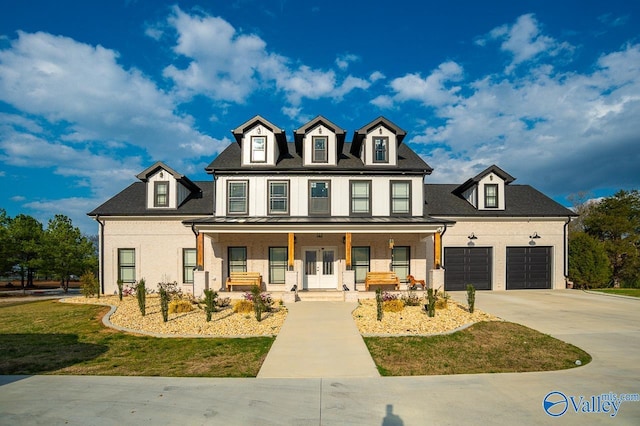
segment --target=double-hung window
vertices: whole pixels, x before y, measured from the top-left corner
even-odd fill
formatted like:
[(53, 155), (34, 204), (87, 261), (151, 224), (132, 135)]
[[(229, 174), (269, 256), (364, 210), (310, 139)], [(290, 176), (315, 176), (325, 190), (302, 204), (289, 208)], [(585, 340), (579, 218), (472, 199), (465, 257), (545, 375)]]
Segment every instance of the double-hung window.
[(410, 246), (394, 246), (392, 250), (392, 263), (391, 268), (396, 274), (402, 282), (406, 282), (407, 277), (410, 273)]
[(273, 284), (285, 284), (285, 273), (287, 269), (288, 253), (288, 247), (269, 247), (269, 282)]
[(229, 181), (227, 189), (227, 213), (230, 215), (244, 215), (248, 214), (248, 181)]
[(228, 272), (247, 272), (247, 251), (246, 247), (228, 247)]
[(351, 198), (350, 211), (350, 215), (371, 215), (371, 181), (354, 181), (350, 181), (350, 200)]
[(125, 283), (135, 283), (136, 279), (135, 266), (135, 249), (131, 248), (119, 248), (118, 251), (118, 279)]
[(269, 214), (274, 214), (285, 215), (289, 213), (289, 181), (268, 181), (268, 202)]
[(391, 181), (391, 215), (409, 215), (411, 211), (411, 181)]
[(309, 215), (330, 215), (330, 181), (309, 181)]
[(484, 184), (484, 190), (485, 208), (498, 208), (498, 184)]
[(319, 137), (317, 136), (312, 138), (313, 151), (312, 154), (312, 163), (328, 163), (328, 140), (326, 136)]
[(366, 278), (366, 274), (370, 271), (370, 246), (364, 246), (358, 247), (354, 246), (352, 249), (352, 268), (355, 272), (355, 283), (364, 283)]
[(251, 136), (251, 162), (266, 162), (266, 136)]
[(389, 141), (388, 137), (373, 137), (374, 147), (374, 163), (389, 163), (389, 147), (388, 145)]
[(169, 207), (169, 182), (163, 181), (154, 182), (154, 207)]
[(197, 257), (196, 253), (196, 249), (189, 249), (185, 248), (183, 251), (183, 283), (188, 284), (194, 284), (194, 270), (196, 267)]

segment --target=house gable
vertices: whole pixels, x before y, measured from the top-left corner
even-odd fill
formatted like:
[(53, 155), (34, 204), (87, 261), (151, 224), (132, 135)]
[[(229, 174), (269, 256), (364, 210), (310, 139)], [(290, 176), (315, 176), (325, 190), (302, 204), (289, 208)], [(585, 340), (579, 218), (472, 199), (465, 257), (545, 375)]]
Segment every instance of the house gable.
[(137, 175), (138, 179), (145, 183), (146, 191), (146, 208), (151, 210), (176, 209), (181, 205), (194, 193), (200, 192), (200, 188), (185, 176), (178, 173), (162, 162), (158, 162)]
[(319, 116), (294, 131), (294, 136), (296, 151), (302, 158), (304, 167), (320, 167), (331, 166), (335, 167), (340, 159), (340, 155), (344, 146), (345, 130), (341, 129), (333, 123), (322, 116)]
[(288, 153), (286, 138), (284, 130), (276, 126), (261, 116), (257, 115), (251, 119), (231, 131), (241, 149), (241, 164), (244, 166), (259, 166), (274, 167), (280, 157)]
[(366, 166), (379, 166), (383, 167), (387, 166), (394, 167), (398, 165), (398, 148), (406, 135), (406, 132), (385, 118), (380, 117), (369, 123), (360, 129), (355, 131), (351, 148), (351, 154), (360, 158)]
[(478, 210), (497, 211), (504, 211), (506, 207), (505, 187), (516, 179), (495, 165), (492, 165), (464, 183), (456, 188), (453, 193), (461, 197)]

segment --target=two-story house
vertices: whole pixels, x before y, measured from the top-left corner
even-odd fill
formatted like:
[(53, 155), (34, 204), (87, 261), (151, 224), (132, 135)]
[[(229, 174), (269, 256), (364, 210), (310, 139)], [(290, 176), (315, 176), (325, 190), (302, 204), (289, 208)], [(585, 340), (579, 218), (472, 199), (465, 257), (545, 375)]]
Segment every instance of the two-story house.
[(482, 289), (543, 288), (564, 288), (566, 275), (566, 225), (574, 214), (529, 186), (510, 185), (514, 179), (495, 165), (461, 184), (431, 185), (423, 183), (433, 169), (403, 142), (406, 132), (382, 116), (353, 132), (352, 141), (346, 142), (346, 131), (320, 115), (293, 132), (293, 141), (288, 141), (285, 131), (258, 115), (233, 130), (235, 140), (206, 169), (212, 181), (193, 182), (160, 162), (139, 173), (138, 181), (90, 213), (99, 223), (101, 282), (104, 293), (114, 293), (118, 278), (129, 284), (144, 277), (151, 286), (161, 281), (176, 281), (198, 296), (205, 287), (224, 290), (226, 280), (234, 271), (249, 271), (261, 274), (263, 288), (269, 291), (310, 290), (362, 290), (367, 271), (394, 271), (404, 281), (409, 273), (436, 288), (463, 289), (468, 282)]

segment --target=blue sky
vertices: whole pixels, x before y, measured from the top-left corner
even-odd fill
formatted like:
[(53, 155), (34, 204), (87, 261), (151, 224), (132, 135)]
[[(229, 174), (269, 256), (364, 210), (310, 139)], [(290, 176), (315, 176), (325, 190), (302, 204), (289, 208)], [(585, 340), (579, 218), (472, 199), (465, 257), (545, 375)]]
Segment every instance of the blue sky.
[(586, 190), (596, 197), (640, 186), (640, 3), (626, 0), (524, 1), (290, 1), (248, 0), (199, 2), (146, 0), (110, 1), (2, 1), (0, 8), (0, 206), (12, 216), (25, 212), (44, 222), (58, 213), (66, 214), (86, 233), (97, 233), (97, 226), (85, 214), (133, 182), (136, 174), (158, 160), (195, 180), (210, 180), (203, 168), (232, 141), (230, 130), (257, 114), (291, 132), (319, 114), (347, 130), (350, 139), (352, 132), (382, 114), (409, 133), (405, 141), (434, 168), (429, 183), (461, 183), (494, 163), (518, 179), (515, 183), (531, 185), (567, 206), (566, 196)]

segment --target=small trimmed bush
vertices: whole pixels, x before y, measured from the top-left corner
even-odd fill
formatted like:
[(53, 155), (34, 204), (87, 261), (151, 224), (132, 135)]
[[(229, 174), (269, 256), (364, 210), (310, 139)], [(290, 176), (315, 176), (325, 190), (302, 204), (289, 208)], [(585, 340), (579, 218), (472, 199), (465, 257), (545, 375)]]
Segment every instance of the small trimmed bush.
[(236, 313), (245, 314), (252, 313), (254, 310), (253, 302), (248, 300), (239, 300), (234, 303), (233, 310)]
[(212, 313), (216, 311), (216, 304), (218, 295), (217, 292), (209, 289), (204, 289), (205, 299), (204, 298), (205, 305), (205, 309), (207, 323), (211, 321)]
[(122, 301), (123, 297), (123, 292), (124, 284), (122, 280), (118, 278), (117, 283), (119, 300)]
[(190, 301), (186, 300), (174, 300), (169, 303), (168, 308), (168, 313), (173, 314), (180, 313), (184, 313), (193, 311), (193, 305)]
[(86, 271), (80, 278), (81, 288), (81, 292), (85, 297), (89, 297), (93, 296), (97, 294), (99, 295), (99, 283), (92, 271)]
[(394, 300), (383, 301), (383, 311), (388, 312), (401, 312), (404, 308), (404, 302), (401, 300), (396, 299)]
[(135, 290), (138, 303), (139, 308), (142, 316), (145, 316), (146, 312), (146, 287), (144, 278), (137, 283)]
[(383, 301), (382, 292), (380, 288), (379, 287), (376, 291), (376, 303), (377, 321), (381, 321), (383, 317)]
[(435, 308), (437, 296), (437, 291), (432, 288), (428, 288), (427, 291), (427, 302), (428, 302), (426, 307), (427, 313), (429, 317), (435, 317)]
[(475, 300), (475, 294), (476, 290), (474, 286), (472, 284), (468, 284), (467, 287), (467, 300), (468, 304), (469, 312), (472, 313), (474, 312)]

